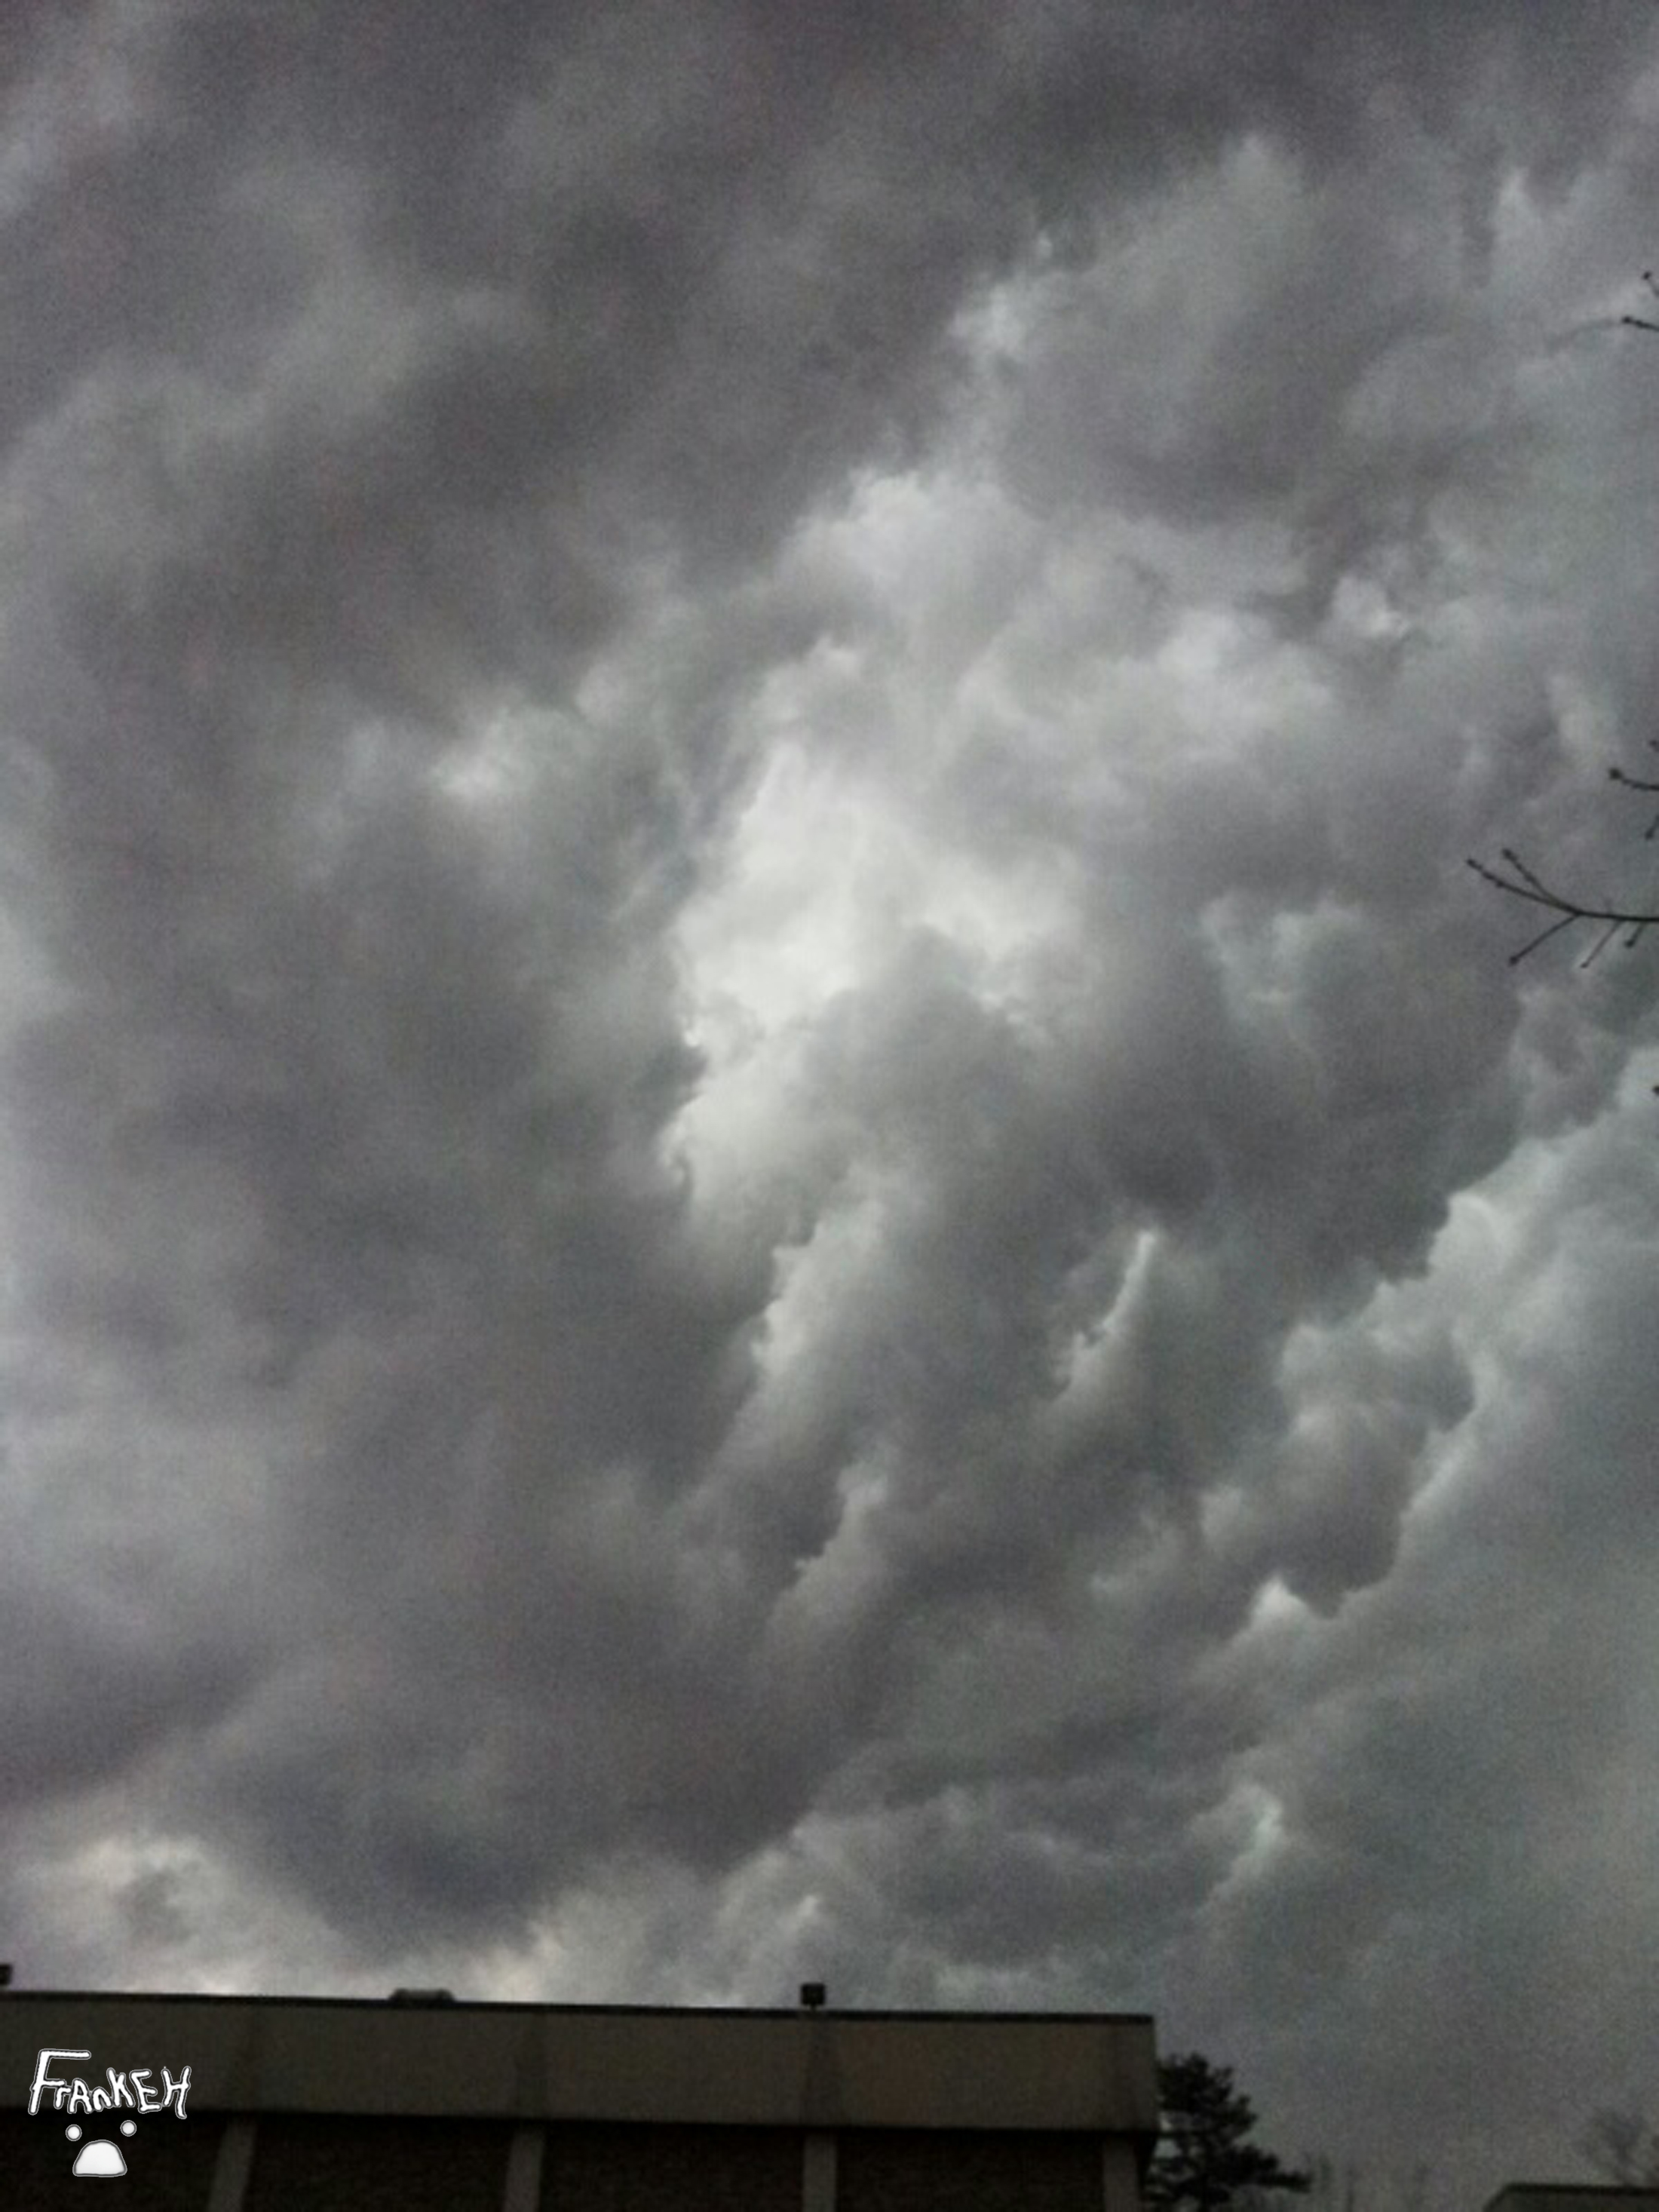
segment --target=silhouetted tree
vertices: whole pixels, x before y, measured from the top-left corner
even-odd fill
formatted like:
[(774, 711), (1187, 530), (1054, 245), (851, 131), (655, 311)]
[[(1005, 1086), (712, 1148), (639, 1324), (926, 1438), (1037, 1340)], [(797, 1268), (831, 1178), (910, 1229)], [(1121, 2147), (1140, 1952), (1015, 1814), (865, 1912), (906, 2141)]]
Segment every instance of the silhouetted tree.
[(1310, 2176), (1285, 2167), (1273, 2153), (1247, 2141), (1257, 2124), (1250, 2100), (1235, 2090), (1232, 2069), (1214, 2065), (1198, 2053), (1164, 2059), (1158, 2070), (1164, 2135), (1152, 2164), (1144, 2192), (1146, 2203), (1157, 2212), (1222, 2212), (1264, 2191), (1306, 2191)]

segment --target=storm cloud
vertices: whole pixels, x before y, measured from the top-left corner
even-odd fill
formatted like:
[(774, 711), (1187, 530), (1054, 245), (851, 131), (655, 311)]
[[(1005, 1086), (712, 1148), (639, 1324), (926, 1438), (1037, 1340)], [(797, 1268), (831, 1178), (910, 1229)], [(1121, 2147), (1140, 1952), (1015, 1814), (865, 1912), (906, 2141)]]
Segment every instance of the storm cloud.
[(1659, 168), (1659, 35), (1644, 6), (906, 6), (427, 4), (100, 0), (11, 9), (0, 49), (0, 957), (4, 1468), (2, 1922), (32, 1984), (364, 1991), (444, 1980), (472, 1995), (770, 2003), (823, 1977), (837, 2002), (1152, 2008), (1164, 2041), (1237, 2064), (1281, 2150), (1434, 2168), (1444, 2205), (1565, 2169), (1589, 2110), (1639, 2093), (1653, 1988), (1659, 1555), (1652, 1515), (1659, 974), (1644, 948), (1576, 970), (1568, 939), (1512, 967), (1527, 921), (1464, 866), (1511, 843), (1565, 883), (1640, 896), (1645, 819), (1605, 769), (1641, 774), (1658, 684), (1659, 346), (1635, 331)]

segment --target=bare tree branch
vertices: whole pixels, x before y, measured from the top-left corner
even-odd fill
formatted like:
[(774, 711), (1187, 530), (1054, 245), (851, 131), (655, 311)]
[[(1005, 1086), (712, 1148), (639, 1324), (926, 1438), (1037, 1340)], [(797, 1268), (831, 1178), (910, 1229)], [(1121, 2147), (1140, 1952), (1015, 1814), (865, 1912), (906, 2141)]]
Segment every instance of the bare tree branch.
[(1492, 886), (1554, 913), (1559, 917), (1508, 958), (1512, 966), (1559, 932), (1583, 920), (1606, 923), (1602, 935), (1579, 965), (1588, 968), (1609, 940), (1622, 929), (1627, 929), (1626, 948), (1633, 947), (1647, 927), (1659, 925), (1659, 913), (1616, 908), (1593, 907), (1550, 890), (1540, 881), (1510, 848), (1504, 848), (1501, 857), (1522, 880), (1514, 880), (1471, 857), (1466, 864)]
[[(1626, 949), (1635, 947), (1646, 930), (1659, 924), (1659, 913), (1607, 903), (1597, 906), (1555, 890), (1543, 882), (1512, 848), (1505, 847), (1500, 854), (1510, 872), (1504, 873), (1470, 857), (1467, 864), (1486, 882), (1507, 894), (1543, 908), (1555, 918), (1508, 959), (1511, 967), (1577, 921), (1595, 921), (1605, 926), (1580, 965), (1587, 969), (1622, 931)], [(1609, 780), (1630, 790), (1659, 794), (1659, 780), (1638, 779), (1615, 765), (1608, 769)], [(1619, 318), (1621, 325), (1659, 336), (1659, 323), (1627, 314)], [(1659, 282), (1650, 269), (1643, 272), (1643, 281), (1655, 299), (1659, 301)], [(1644, 840), (1651, 842), (1659, 833), (1659, 812), (1644, 831)], [(1656, 2160), (1659, 2161), (1659, 2134), (1651, 2139)], [(1650, 740), (1650, 750), (1659, 750), (1659, 738)]]
[[(1542, 882), (1512, 848), (1505, 847), (1500, 855), (1512, 873), (1506, 875), (1471, 857), (1467, 864), (1486, 882), (1512, 896), (1545, 908), (1559, 917), (1509, 958), (1513, 966), (1559, 932), (1581, 921), (1599, 921), (1607, 927), (1580, 966), (1588, 968), (1618, 932), (1626, 930), (1626, 948), (1634, 947), (1647, 927), (1659, 925), (1659, 913), (1610, 905), (1596, 906), (1553, 890)], [(1659, 793), (1659, 782), (1637, 779), (1616, 767), (1609, 769), (1609, 779), (1631, 790)], [(1644, 835), (1650, 842), (1659, 830), (1658, 814)], [(1652, 748), (1659, 750), (1659, 740), (1650, 740)]]

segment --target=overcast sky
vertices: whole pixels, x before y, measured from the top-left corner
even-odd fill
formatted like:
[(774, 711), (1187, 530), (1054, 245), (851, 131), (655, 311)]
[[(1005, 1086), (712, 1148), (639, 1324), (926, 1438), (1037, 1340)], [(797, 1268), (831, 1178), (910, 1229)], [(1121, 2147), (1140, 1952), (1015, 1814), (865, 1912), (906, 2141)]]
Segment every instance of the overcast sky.
[(5, 1481), (0, 1565), (0, 1947), (26, 1985), (378, 1993), (411, 1981), (484, 1996), (775, 2004), (818, 1977), (842, 2004), (1152, 2010), (1163, 2043), (1235, 2063), (1277, 2149), (1433, 2169), (1449, 2212), (1510, 2179), (1568, 2175), (1590, 2109), (1659, 2095), (1658, 940), (1580, 972), (1584, 930), (1509, 966), (1535, 922), (1464, 866), (1506, 845), (1586, 896), (1647, 894), (1644, 803), (1606, 781), (1659, 733), (1659, 338), (1620, 327), (1659, 252), (1659, 13), (1641, 0), (1332, 5), (1330, 0), (676, 0), (555, 10), (520, 0), (9, 0), (0, 39), (0, 1096)]

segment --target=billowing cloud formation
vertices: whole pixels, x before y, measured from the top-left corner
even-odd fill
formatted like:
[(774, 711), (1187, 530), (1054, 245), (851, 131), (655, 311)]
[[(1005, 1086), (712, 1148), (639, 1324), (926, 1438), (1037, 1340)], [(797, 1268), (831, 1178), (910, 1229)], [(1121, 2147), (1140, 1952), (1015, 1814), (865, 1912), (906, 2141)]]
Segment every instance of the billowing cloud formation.
[(775, 2002), (811, 1972), (845, 2002), (1152, 2007), (1166, 2039), (1237, 2061), (1285, 2149), (1437, 2166), (1448, 2200), (1563, 2164), (1587, 2110), (1629, 2092), (1650, 1990), (1654, 1396), (1644, 1332), (1659, 1262), (1650, 959), (1504, 963), (1525, 927), (1462, 865), (1507, 842), (1597, 890), (1640, 859), (1602, 775), (1650, 735), (1659, 356), (1619, 325), (1650, 246), (1659, 52), (1638, 7), (969, 9), (620, 6), (552, 30), (538, 8), (105, 4), (14, 12), (3, 51), (1, 738), (4, 1010), (6, 1923), (31, 1982), (356, 1989), (446, 1978), (476, 1993)]

